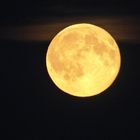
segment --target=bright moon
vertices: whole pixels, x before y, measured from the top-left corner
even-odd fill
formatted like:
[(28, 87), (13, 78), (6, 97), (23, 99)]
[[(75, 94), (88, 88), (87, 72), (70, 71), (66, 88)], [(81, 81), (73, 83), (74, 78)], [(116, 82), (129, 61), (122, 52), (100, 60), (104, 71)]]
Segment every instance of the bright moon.
[(96, 95), (102, 92), (108, 88), (113, 82), (117, 76), (120, 69), (121, 59), (120, 52), (117, 44), (113, 38), (108, 32), (101, 28), (97, 26), (90, 24), (83, 23), (79, 24), (72, 25), (64, 29), (57, 34), (51, 42), (48, 48), (46, 56), (46, 62), (48, 73), (55, 85), (63, 91), (71, 95), (81, 97), (87, 97)]

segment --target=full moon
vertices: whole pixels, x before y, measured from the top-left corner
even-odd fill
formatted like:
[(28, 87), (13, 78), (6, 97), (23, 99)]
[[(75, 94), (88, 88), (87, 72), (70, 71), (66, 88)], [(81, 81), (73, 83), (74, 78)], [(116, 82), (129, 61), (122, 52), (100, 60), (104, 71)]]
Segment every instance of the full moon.
[(90, 24), (84, 23), (80, 23), (82, 24), (78, 24), (72, 25), (67, 27), (61, 31), (54, 37), (49, 46), (47, 51), (46, 58), (46, 64), (49, 76), (57, 87), (66, 93), (74, 96), (81, 97), (86, 97), (93, 96), (99, 94), (108, 88), (113, 83), (117, 76), (120, 69), (121, 59), (119, 48), (113, 37), (109, 33), (103, 29), (97, 26)]

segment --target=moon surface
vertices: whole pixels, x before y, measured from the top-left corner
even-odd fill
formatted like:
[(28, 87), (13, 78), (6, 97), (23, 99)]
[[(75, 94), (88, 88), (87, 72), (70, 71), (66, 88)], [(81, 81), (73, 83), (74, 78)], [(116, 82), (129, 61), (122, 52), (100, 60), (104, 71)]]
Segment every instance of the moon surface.
[(117, 44), (113, 38), (108, 32), (101, 28), (97, 26), (90, 24), (84, 23), (72, 25), (66, 28), (61, 31), (54, 37), (49, 46), (47, 51), (46, 58), (46, 64), (49, 76), (57, 87), (66, 93), (74, 96), (81, 97), (87, 97), (96, 95), (102, 92), (111, 86), (111, 85), (116, 78), (120, 69), (121, 59), (119, 48)]

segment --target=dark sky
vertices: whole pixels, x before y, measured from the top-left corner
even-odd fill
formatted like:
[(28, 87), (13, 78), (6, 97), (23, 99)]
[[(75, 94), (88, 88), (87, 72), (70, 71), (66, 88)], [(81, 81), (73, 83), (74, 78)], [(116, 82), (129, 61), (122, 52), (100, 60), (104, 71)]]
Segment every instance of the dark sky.
[[(112, 140), (117, 139), (117, 140), (140, 139), (138, 138), (140, 127), (140, 91), (139, 86), (140, 74), (139, 51), (140, 53), (139, 24), (140, 10), (138, 1), (106, 0), (95, 0), (85, 0), (57, 1), (51, 0), (31, 2), (32, 1), (10, 1), (6, 0), (0, 4), (0, 56), (0, 74), (1, 84), (0, 88), (1, 118), (1, 139), (34, 140), (62, 140), (83, 139), (87, 140), (92, 139)], [(120, 72), (112, 86), (101, 94), (90, 98), (78, 98), (65, 94), (56, 87), (50, 79), (46, 69), (45, 59), (48, 46), (53, 36), (64, 27), (76, 22), (88, 22), (95, 23), (104, 27), (110, 31), (116, 38), (121, 52), (122, 62)]]

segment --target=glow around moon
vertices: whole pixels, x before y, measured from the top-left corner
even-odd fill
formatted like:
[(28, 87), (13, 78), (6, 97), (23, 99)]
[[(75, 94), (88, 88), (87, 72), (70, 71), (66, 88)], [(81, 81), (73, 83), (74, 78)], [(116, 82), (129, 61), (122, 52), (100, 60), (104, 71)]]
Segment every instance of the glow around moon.
[(75, 96), (82, 97), (86, 97), (96, 95), (102, 92), (108, 88), (113, 82), (117, 76), (120, 69), (121, 60), (120, 53), (118, 46), (112, 36), (108, 32), (101, 28), (91, 24), (81, 23), (83, 24), (78, 24), (72, 25), (64, 29), (56, 35), (50, 44), (47, 51), (46, 60), (47, 69), (50, 77), (57, 87), (66, 93)]

